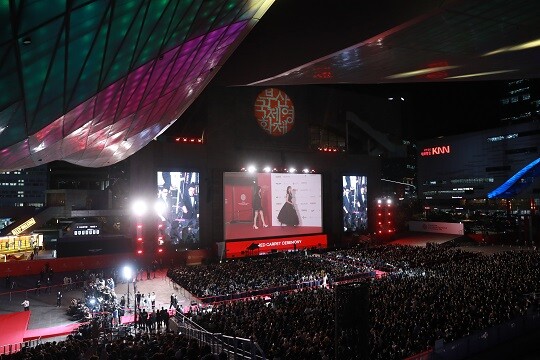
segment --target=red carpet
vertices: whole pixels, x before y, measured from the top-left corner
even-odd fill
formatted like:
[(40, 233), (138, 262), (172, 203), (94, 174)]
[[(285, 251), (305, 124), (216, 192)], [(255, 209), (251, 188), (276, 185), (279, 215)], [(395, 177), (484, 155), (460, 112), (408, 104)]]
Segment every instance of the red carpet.
[(31, 311), (21, 311), (23, 312), (12, 313), (8, 314), (0, 315), (0, 329), (2, 329), (0, 332), (0, 354), (4, 353), (3, 352), (3, 345), (18, 344), (23, 342), (25, 333), (29, 322), (30, 316)]
[(51, 337), (62, 336), (71, 334), (73, 330), (77, 329), (82, 323), (73, 323), (71, 324), (45, 328), (31, 329), (25, 331), (24, 337), (24, 341), (27, 341), (39, 338), (46, 338)]
[(122, 325), (127, 324), (133, 323), (134, 321), (134, 315), (132, 314), (128, 315), (125, 315), (120, 317), (120, 322)]

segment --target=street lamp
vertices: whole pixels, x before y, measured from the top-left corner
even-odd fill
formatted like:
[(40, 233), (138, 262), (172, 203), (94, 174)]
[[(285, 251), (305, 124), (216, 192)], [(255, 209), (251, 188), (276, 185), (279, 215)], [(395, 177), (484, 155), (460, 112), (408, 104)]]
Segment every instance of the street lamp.
[(130, 305), (130, 287), (129, 285), (132, 279), (133, 275), (133, 273), (132, 268), (126, 265), (123, 269), (123, 275), (125, 279), (127, 282), (127, 307), (129, 311)]

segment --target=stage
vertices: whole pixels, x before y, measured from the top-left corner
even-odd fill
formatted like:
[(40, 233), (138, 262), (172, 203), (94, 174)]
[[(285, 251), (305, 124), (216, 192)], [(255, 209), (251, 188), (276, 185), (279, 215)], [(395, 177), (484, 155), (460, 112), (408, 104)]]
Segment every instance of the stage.
[(262, 224), (257, 229), (253, 228), (253, 223), (239, 222), (237, 223), (230, 223), (225, 225), (225, 239), (228, 240), (261, 238), (276, 237), (293, 236), (309, 234), (315, 234), (322, 233), (322, 227), (310, 226), (273, 226), (263, 227)]

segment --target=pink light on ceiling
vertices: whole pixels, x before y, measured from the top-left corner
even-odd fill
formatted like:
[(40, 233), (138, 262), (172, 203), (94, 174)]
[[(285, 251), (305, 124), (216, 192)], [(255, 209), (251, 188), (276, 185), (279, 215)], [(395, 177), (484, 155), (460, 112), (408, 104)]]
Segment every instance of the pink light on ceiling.
[(166, 52), (117, 81), (40, 130), (25, 140), (6, 148), (0, 159), (0, 168), (7, 169), (27, 168), (56, 160), (63, 160), (83, 166), (98, 167), (110, 165), (128, 157), (146, 145), (179, 117), (215, 74), (214, 69), (230, 51), (230, 45), (235, 44), (249, 24), (247, 21), (241, 21), (196, 38)]

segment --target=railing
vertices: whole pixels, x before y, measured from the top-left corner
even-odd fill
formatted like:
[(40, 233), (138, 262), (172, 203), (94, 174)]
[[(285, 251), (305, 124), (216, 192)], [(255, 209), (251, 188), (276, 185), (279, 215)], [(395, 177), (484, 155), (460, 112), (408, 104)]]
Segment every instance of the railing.
[[(315, 279), (291, 284), (259, 289), (231, 294), (210, 296), (206, 296), (198, 298), (191, 294), (190, 296), (203, 304), (213, 304), (223, 302), (247, 299), (247, 298), (258, 297), (276, 293), (283, 293), (293, 291), (320, 287), (323, 286), (323, 279)], [(375, 272), (369, 271), (371, 272), (366, 272), (351, 274), (337, 278), (331, 283), (338, 284), (351, 282), (375, 276)], [(184, 294), (189, 292), (179, 286), (184, 292)]]
[(217, 333), (211, 333), (206, 330), (183, 315), (177, 312), (173, 321), (179, 333), (191, 338), (196, 339), (199, 343), (203, 343), (209, 345), (215, 355), (221, 352), (228, 353), (229, 359), (240, 360), (244, 359), (257, 360), (266, 360), (264, 352), (257, 343), (250, 339), (241, 338)]
[(40, 336), (38, 339), (36, 339), (20, 343), (4, 345), (0, 346), (0, 355), (5, 355), (14, 354), (14, 353), (18, 352), (24, 348), (29, 347), (31, 348), (36, 346), (42, 343), (41, 338)]
[(84, 281), (79, 281), (77, 282), (73, 282), (69, 284), (65, 284), (43, 285), (37, 289), (37, 287), (25, 289), (15, 290), (0, 293), (0, 299), (7, 299), (10, 303), (11, 301), (22, 303), (22, 301), (29, 298), (29, 295), (46, 294), (46, 293), (53, 294), (60, 291), (64, 294), (70, 291), (82, 288), (84, 285)]

